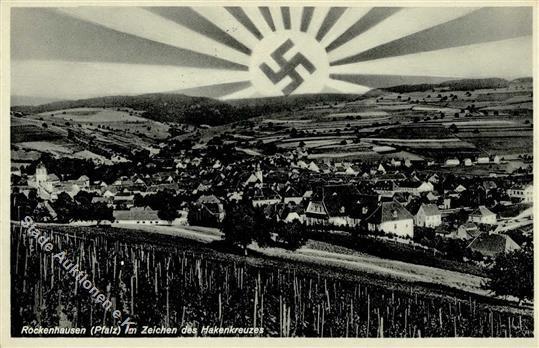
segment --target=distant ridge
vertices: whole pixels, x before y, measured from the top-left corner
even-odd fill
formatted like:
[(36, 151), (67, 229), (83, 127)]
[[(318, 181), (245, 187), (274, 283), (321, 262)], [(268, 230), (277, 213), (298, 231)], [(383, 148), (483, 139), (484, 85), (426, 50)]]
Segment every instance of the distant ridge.
[(513, 83), (532, 83), (532, 77), (525, 77), (509, 81), (504, 79), (498, 78), (472, 79), (466, 79), (452, 80), (434, 84), (423, 84), (401, 85), (383, 88), (379, 88), (384, 91), (401, 93), (412, 92), (422, 92), (437, 88), (448, 88), (451, 90), (458, 90), (463, 91), (479, 89), (498, 88), (504, 88)]

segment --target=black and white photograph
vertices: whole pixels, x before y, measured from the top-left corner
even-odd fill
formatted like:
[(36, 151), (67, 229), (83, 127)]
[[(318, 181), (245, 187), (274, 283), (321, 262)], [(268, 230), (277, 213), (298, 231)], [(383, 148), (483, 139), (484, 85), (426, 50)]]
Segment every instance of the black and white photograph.
[(9, 86), (3, 119), (10, 148), (2, 167), (11, 192), (4, 192), (6, 219), (2, 223), (7, 263), (1, 269), (6, 275), (3, 331), (13, 344), (21, 340), (38, 347), (53, 338), (96, 339), (91, 345), (110, 340), (175, 338), (165, 344), (195, 344), (193, 338), (257, 343), (253, 339), (283, 338), (282, 346), (300, 344), (290, 338), (341, 340), (361, 346), (362, 339), (397, 338), (408, 344), (421, 344), (423, 338), (502, 338), (527, 338), (521, 344), (534, 343), (533, 137), (535, 2), (434, 4), (312, 3), (246, 3), (82, 4), (69, 2), (53, 4), (13, 3), (2, 7), (8, 51), (1, 54), (10, 72), (2, 78)]

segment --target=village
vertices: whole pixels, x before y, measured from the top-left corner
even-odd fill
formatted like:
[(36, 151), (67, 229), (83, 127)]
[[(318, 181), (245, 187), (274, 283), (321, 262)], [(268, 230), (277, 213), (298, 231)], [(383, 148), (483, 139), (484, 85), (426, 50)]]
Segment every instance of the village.
[[(226, 146), (209, 141), (208, 146), (182, 149), (177, 144), (163, 147), (160, 154), (137, 155), (138, 167), (144, 170), (116, 176), (112, 170), (107, 178), (81, 172), (87, 167), (95, 166), (97, 171), (103, 172), (95, 162), (71, 159), (72, 165), (62, 165), (62, 160), (50, 157), (22, 166), (12, 168), (12, 216), (14, 220), (30, 215), (42, 222), (87, 225), (157, 225), (222, 227), (228, 205), (241, 203), (262, 211), (267, 221), (301, 224), (305, 231), (321, 231), (325, 234), (344, 233), (376, 236), (405, 244), (431, 244), (420, 238), (425, 235), (464, 241), (467, 249), (479, 260), (518, 249), (531, 242), (533, 219), (532, 211), (533, 187), (530, 169), (517, 171), (509, 175), (491, 175), (482, 177), (453, 174), (447, 169), (468, 166), (487, 166), (500, 163), (500, 156), (480, 157), (463, 161), (414, 161), (394, 158), (371, 162), (360, 161), (308, 159), (302, 148), (263, 157), (246, 155), (237, 151), (226, 151)], [(52, 162), (53, 171), (46, 166)]]

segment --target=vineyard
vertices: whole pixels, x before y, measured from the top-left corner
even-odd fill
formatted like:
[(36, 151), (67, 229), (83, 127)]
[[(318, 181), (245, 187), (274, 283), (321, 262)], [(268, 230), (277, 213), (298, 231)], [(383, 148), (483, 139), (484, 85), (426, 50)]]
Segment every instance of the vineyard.
[[(299, 336), (306, 337), (533, 337), (533, 320), (531, 316), (493, 310), (470, 299), (428, 296), (412, 291), (399, 291), (294, 269), (242, 262), (240, 258), (214, 257), (188, 245), (163, 246), (145, 242), (133, 242), (102, 233), (46, 230), (54, 249), (51, 253), (45, 251), (20, 227), (12, 226), (11, 240), (12, 248), (11, 276), (12, 280), (12, 335), (19, 336), (23, 325), (54, 327), (89, 327), (93, 325), (120, 325), (109, 313), (115, 309), (120, 310), (140, 327), (146, 325), (172, 327), (200, 327), (204, 325), (223, 327), (264, 327), (264, 336), (279, 337)], [(110, 299), (113, 308), (108, 312), (94, 303), (88, 292), (80, 287), (76, 281), (52, 256), (60, 251), (65, 251), (68, 257), (88, 274), (88, 279)]]

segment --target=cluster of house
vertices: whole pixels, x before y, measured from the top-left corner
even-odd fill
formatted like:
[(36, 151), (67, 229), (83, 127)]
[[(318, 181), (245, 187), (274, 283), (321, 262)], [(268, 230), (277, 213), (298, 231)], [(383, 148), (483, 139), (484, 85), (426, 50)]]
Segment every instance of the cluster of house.
[[(37, 190), (38, 196), (45, 202), (54, 201), (62, 191), (73, 197), (81, 190), (95, 193), (91, 203), (104, 203), (113, 208), (114, 224), (171, 224), (158, 216), (158, 212), (147, 207), (138, 207), (135, 203), (135, 195), (147, 196), (162, 190), (171, 190), (185, 195), (187, 201), (178, 208), (179, 216), (173, 223), (186, 224), (188, 213), (192, 222), (217, 227), (225, 215), (224, 204), (231, 201), (247, 201), (255, 207), (261, 207), (268, 217), (288, 222), (296, 220), (311, 226), (358, 227), (368, 231), (391, 234), (402, 237), (413, 237), (415, 227), (437, 228), (443, 224), (443, 218), (455, 210), (451, 203), (471, 188), (457, 182), (441, 191), (434, 188), (442, 181), (441, 175), (428, 171), (423, 172), (412, 170), (410, 163), (403, 163), (408, 171), (398, 170), (403, 164), (396, 160), (374, 163), (357, 163), (342, 161), (324, 162), (279, 154), (262, 158), (245, 158), (229, 164), (203, 156), (182, 156), (174, 160), (173, 164), (152, 174), (123, 176), (110, 184), (103, 182), (92, 182), (85, 174), (76, 180), (62, 180), (54, 174), (48, 174), (44, 164), (37, 164), (35, 175), (27, 176), (23, 194), (31, 189)], [(469, 212), (468, 221), (446, 235), (450, 237), (474, 240), (481, 234), (481, 226), (498, 224), (497, 215), (484, 206)], [(513, 184), (507, 191), (508, 196), (519, 202), (531, 203), (533, 199), (533, 188), (531, 184)], [(485, 180), (480, 188), (487, 191), (497, 188), (493, 181)]]
[(452, 158), (445, 160), (445, 166), (452, 167), (461, 165), (467, 167), (475, 165), (498, 164), (502, 163), (503, 159), (498, 155), (491, 156), (478, 156), (474, 161), (470, 158), (462, 158), (464, 159)]

